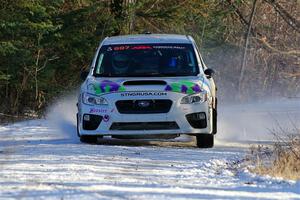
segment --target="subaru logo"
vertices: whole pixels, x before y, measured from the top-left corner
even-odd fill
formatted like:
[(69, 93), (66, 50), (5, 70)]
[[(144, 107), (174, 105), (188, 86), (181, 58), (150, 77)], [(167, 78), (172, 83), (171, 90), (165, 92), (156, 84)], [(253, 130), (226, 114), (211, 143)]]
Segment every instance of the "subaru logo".
[(138, 104), (138, 106), (143, 108), (148, 107), (150, 106), (150, 102), (148, 101), (139, 101)]

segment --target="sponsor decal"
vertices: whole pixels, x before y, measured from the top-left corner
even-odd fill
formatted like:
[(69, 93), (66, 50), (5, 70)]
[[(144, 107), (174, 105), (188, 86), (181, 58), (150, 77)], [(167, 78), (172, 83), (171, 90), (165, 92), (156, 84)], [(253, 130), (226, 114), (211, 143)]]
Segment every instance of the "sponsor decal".
[(184, 49), (187, 47), (181, 46), (153, 46), (154, 49)]
[(110, 116), (108, 115), (104, 115), (103, 117), (103, 121), (106, 122), (108, 122), (110, 118)]
[(176, 82), (169, 84), (165, 87), (165, 91), (169, 91), (182, 93), (189, 94), (193, 94), (197, 93), (202, 92), (202, 90), (199, 85), (199, 84), (189, 81), (179, 81), (177, 82)]
[(135, 50), (143, 50), (152, 49), (152, 47), (150, 46), (146, 46), (142, 45), (140, 46), (134, 46), (130, 49)]
[(117, 46), (113, 47), (113, 50), (116, 51), (121, 51), (126, 50), (130, 48), (130, 46)]
[(121, 93), (122, 98), (123, 97), (126, 97), (131, 96), (129, 97), (134, 96), (167, 96), (167, 92), (130, 92), (126, 93)]
[(108, 111), (106, 109), (96, 108), (90, 108), (89, 114), (90, 113), (107, 113)]
[(177, 49), (181, 50), (182, 49), (186, 49), (186, 47), (184, 46), (178, 46), (166, 45), (168, 46), (160, 45), (162, 46), (158, 45), (154, 46), (148, 45), (140, 45), (132, 46), (126, 45), (122, 45), (120, 46), (109, 46), (107, 49), (107, 51), (118, 51), (135, 50), (143, 50), (160, 49)]
[(147, 50), (152, 49), (152, 47), (147, 45), (140, 45), (134, 46), (122, 45), (124, 46), (119, 46), (109, 47), (108, 46), (107, 51), (118, 51), (133, 50)]

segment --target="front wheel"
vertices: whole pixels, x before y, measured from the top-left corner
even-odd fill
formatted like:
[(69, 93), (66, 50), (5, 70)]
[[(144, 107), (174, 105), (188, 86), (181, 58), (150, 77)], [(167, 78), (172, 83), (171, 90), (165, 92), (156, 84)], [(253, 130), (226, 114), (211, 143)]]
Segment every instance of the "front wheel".
[(98, 136), (90, 135), (81, 135), (80, 137), (80, 141), (84, 143), (93, 144), (97, 143), (97, 140)]
[(210, 134), (200, 134), (196, 136), (196, 141), (197, 147), (202, 148), (212, 148), (214, 145), (214, 135)]

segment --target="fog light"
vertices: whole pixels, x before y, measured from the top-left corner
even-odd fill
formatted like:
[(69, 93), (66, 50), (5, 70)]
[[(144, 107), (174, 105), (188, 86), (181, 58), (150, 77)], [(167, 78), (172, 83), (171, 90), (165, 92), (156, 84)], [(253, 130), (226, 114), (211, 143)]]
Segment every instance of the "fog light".
[(206, 117), (205, 113), (200, 112), (202, 113), (197, 113), (196, 116), (197, 120), (202, 120), (206, 118)]
[(84, 121), (90, 121), (90, 115), (84, 115)]

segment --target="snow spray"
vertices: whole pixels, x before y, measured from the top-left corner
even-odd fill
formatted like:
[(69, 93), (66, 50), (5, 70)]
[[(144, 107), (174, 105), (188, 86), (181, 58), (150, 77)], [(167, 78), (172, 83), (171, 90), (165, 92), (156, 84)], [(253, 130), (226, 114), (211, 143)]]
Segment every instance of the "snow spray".
[(59, 131), (59, 134), (61, 134), (73, 140), (77, 140), (76, 123), (76, 117), (77, 109), (76, 105), (77, 101), (77, 93), (74, 92), (74, 94), (67, 95), (62, 97), (53, 104), (53, 106), (50, 106), (48, 110), (48, 114), (46, 116), (47, 120), (51, 125), (52, 126)]
[(293, 129), (299, 128), (300, 120), (300, 101), (299, 97), (294, 99), (266, 100), (259, 102), (255, 102), (246, 104), (226, 105), (220, 105), (218, 112), (219, 117), (217, 139), (236, 142), (239, 141), (249, 142), (254, 141), (258, 142), (271, 141), (275, 139), (272, 133), (273, 132), (279, 133), (283, 137), (293, 132)]

